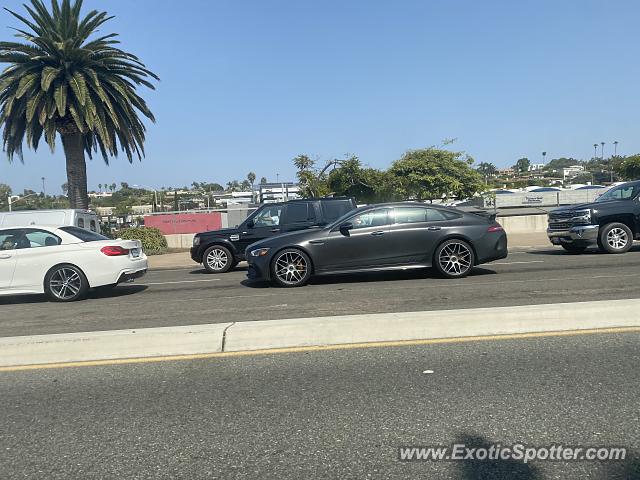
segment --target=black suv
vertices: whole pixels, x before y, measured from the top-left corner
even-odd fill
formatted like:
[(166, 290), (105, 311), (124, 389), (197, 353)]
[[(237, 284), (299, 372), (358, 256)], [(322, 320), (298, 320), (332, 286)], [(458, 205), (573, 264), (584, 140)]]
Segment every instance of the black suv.
[(640, 181), (635, 181), (622, 184), (610, 189), (600, 196), (595, 202), (565, 207), (551, 211), (549, 215), (547, 234), (552, 244), (561, 246), (570, 253), (581, 253), (588, 247), (595, 244), (602, 250), (609, 253), (624, 253), (632, 247), (633, 240), (640, 238)]
[(202, 263), (205, 269), (210, 273), (224, 273), (233, 268), (239, 262), (245, 259), (244, 254), (247, 246), (258, 241), (283, 233), (324, 226), (332, 222), (357, 207), (354, 198), (331, 198), (295, 200), (282, 203), (271, 203), (262, 205), (237, 227), (200, 233), (195, 235), (193, 245), (191, 249), (191, 258), (197, 263)]

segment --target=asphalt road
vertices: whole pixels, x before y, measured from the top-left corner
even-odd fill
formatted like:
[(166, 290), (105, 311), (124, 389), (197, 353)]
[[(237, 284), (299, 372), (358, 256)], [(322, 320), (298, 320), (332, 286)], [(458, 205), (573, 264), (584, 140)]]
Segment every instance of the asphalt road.
[(283, 289), (247, 282), (244, 269), (221, 275), (209, 275), (196, 265), (192, 268), (171, 270), (153, 271), (135, 284), (123, 285), (109, 293), (93, 292), (89, 299), (71, 304), (49, 303), (43, 296), (19, 297), (0, 297), (0, 336), (11, 336), (211, 323), (356, 314), (504, 306), (632, 298), (640, 298), (640, 247), (624, 255), (606, 255), (595, 251), (579, 256), (569, 255), (558, 249), (550, 249), (513, 253), (506, 259), (476, 268), (469, 278), (458, 280), (446, 280), (429, 271), (412, 271), (317, 278), (307, 288)]
[[(619, 333), (448, 344), (253, 355), (153, 363), (69, 368), (0, 373), (0, 479), (149, 479), (162, 478), (211, 479), (253, 478), (257, 479), (350, 478), (395, 479), (628, 479), (640, 479), (640, 348), (640, 333)], [(487, 446), (495, 441), (504, 446), (520, 442), (530, 445), (624, 446), (630, 449), (625, 462), (535, 462), (525, 465), (516, 461), (399, 462), (398, 446), (465, 444), (469, 446)]]

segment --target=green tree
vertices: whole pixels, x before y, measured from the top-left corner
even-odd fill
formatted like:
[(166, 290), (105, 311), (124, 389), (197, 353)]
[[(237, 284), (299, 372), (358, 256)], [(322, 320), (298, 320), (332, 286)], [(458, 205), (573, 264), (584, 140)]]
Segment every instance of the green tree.
[(467, 198), (484, 189), (481, 175), (471, 167), (473, 160), (462, 153), (432, 148), (417, 150), (411, 150), (404, 154), (402, 158), (393, 163), (389, 171), (395, 178), (397, 195), (401, 196), (406, 199), (431, 200), (451, 197), (462, 198)]
[(4, 203), (11, 194), (12, 196), (12, 190), (10, 186), (6, 184), (0, 183), (0, 202)]
[(300, 184), (300, 195), (306, 198), (319, 198), (329, 195), (331, 192), (328, 182), (328, 172), (331, 167), (335, 167), (337, 161), (333, 160), (328, 162), (321, 170), (315, 167), (316, 161), (306, 155), (302, 154), (293, 159), (294, 166), (298, 169), (296, 175)]
[(496, 174), (497, 170), (496, 166), (492, 163), (485, 162), (481, 162), (477, 168), (476, 169), (484, 178), (486, 183), (488, 178), (493, 176)]
[(393, 182), (395, 178), (386, 172), (371, 168), (363, 168), (359, 159), (355, 156), (351, 156), (345, 160), (329, 174), (328, 181), (329, 190), (336, 195), (343, 196), (354, 197), (358, 202), (365, 203), (375, 203), (387, 201), (394, 199), (394, 193)]
[(247, 179), (253, 187), (256, 178), (256, 174), (253, 172), (249, 172), (247, 176)]
[(117, 187), (116, 183), (112, 183), (110, 186), (110, 190), (113, 192), (115, 191)]
[(266, 177), (262, 177), (260, 180), (260, 184), (263, 185), (267, 183), (268, 183), (268, 182)]
[(616, 173), (626, 180), (633, 180), (640, 179), (640, 154), (637, 154), (625, 157), (621, 161), (614, 164), (614, 168)]
[(233, 180), (229, 182), (228, 181), (226, 191), (229, 192), (236, 192), (241, 190), (241, 186), (239, 181), (237, 180)]
[(525, 158), (519, 158), (513, 168), (516, 172), (521, 173), (527, 172), (531, 164), (529, 159), (525, 157)]
[(98, 186), (99, 188), (99, 192), (102, 192), (102, 186), (101, 182)]
[(144, 154), (145, 127), (140, 118), (139, 113), (154, 121), (153, 115), (142, 98), (136, 92), (136, 87), (142, 85), (154, 89), (149, 79), (159, 79), (137, 57), (118, 48), (114, 33), (91, 38), (110, 18), (106, 12), (91, 11), (85, 17), (81, 18), (82, 0), (52, 0), (50, 12), (42, 0), (31, 0), (30, 5), (25, 5), (30, 19), (9, 10), (12, 15), (26, 26), (16, 32), (22, 42), (0, 42), (0, 62), (10, 64), (0, 75), (0, 122), (3, 126), (3, 147), (11, 162), (16, 154), (23, 161), (22, 144), (37, 151), (42, 136), (52, 151), (55, 147), (56, 137), (60, 136), (66, 159), (67, 182), (69, 186), (69, 203), (72, 208), (88, 208), (86, 165), (85, 152), (90, 157), (99, 151), (106, 163), (121, 150), (131, 163), (136, 155), (140, 160)]

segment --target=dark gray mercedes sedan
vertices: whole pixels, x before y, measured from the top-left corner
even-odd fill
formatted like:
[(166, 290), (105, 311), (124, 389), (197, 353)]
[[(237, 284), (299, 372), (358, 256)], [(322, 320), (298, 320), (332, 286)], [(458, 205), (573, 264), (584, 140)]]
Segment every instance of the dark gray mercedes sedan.
[(503, 227), (492, 218), (451, 208), (417, 203), (391, 203), (365, 206), (352, 211), (326, 227), (281, 235), (251, 244), (246, 251), (246, 257), (249, 263), (248, 277), (253, 280), (269, 280), (283, 287), (298, 287), (306, 284), (313, 275), (408, 269), (433, 267), (443, 276), (449, 278), (462, 278), (469, 274), (473, 266), (507, 257), (507, 237)]

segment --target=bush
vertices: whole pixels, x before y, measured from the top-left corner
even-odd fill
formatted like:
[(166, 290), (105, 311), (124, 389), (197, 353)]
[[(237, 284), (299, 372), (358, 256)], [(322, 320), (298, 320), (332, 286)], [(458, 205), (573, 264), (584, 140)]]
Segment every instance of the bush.
[(117, 235), (118, 238), (133, 240), (141, 240), (146, 255), (155, 255), (165, 253), (168, 247), (166, 239), (162, 234), (158, 228), (139, 227), (137, 228), (130, 228), (121, 230)]

